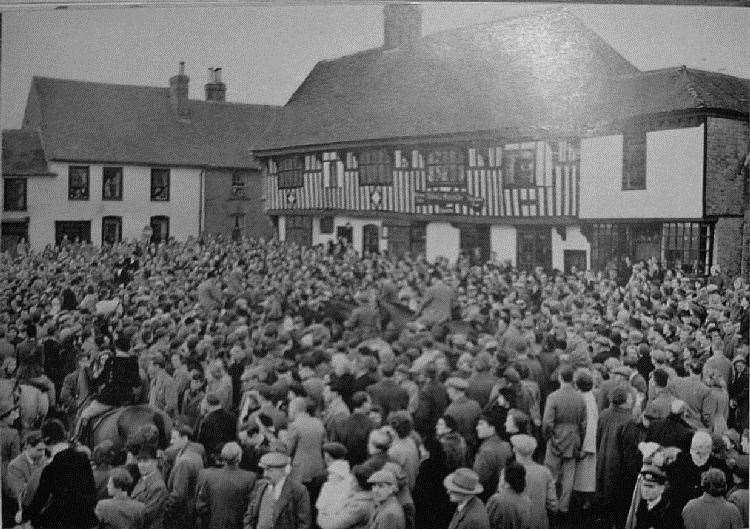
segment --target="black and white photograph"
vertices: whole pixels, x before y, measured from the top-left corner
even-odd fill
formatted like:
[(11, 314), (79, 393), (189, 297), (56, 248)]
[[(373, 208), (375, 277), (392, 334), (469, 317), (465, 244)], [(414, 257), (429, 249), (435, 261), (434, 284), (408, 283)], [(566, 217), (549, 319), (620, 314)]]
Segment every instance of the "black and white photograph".
[(0, 124), (2, 136), (0, 203), (0, 529), (748, 529), (750, 392), (750, 9), (742, 2), (669, 4), (347, 1), (314, 2), (22, 2), (0, 4)]

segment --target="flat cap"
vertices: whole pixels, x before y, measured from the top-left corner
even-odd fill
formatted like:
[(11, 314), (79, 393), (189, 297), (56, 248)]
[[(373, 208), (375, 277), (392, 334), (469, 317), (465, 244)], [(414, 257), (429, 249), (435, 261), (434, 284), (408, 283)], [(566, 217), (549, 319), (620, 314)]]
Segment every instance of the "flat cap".
[(461, 390), (465, 390), (469, 387), (468, 381), (462, 378), (458, 377), (450, 377), (446, 382), (446, 386)]
[(383, 469), (378, 471), (374, 473), (368, 478), (367, 482), (372, 484), (381, 483), (385, 483), (393, 485), (397, 485), (397, 480), (395, 475), (391, 471)]
[(262, 468), (279, 468), (287, 466), (290, 462), (289, 456), (280, 452), (271, 452), (262, 456), (259, 462), (259, 466)]

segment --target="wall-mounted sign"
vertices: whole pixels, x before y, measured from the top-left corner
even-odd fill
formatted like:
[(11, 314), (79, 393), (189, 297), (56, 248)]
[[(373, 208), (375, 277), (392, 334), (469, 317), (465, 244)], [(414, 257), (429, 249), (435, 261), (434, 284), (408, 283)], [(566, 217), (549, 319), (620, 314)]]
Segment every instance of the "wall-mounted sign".
[(481, 209), (484, 204), (484, 199), (470, 194), (468, 192), (456, 191), (425, 191), (425, 192), (415, 192), (415, 205), (418, 206), (432, 205), (443, 206), (456, 204), (469, 206), (474, 209)]

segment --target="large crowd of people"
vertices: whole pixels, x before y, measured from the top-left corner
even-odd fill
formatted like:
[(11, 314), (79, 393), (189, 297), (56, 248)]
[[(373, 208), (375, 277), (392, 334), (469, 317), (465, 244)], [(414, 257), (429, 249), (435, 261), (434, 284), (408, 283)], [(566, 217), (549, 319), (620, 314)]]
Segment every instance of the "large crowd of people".
[[(741, 278), (728, 278), (715, 266), (705, 278), (656, 262), (617, 262), (607, 272), (518, 270), (494, 257), (481, 261), (478, 252), (429, 262), (422, 256), (359, 255), (343, 240), (309, 249), (277, 241), (230, 240), (209, 237), (157, 244), (135, 240), (101, 248), (66, 240), (57, 247), (0, 255), (0, 443), (3, 527), (26, 526), (43, 529), (196, 529), (540, 529), (582, 526), (605, 529), (733, 529), (748, 526), (748, 356), (750, 288)], [(128, 408), (136, 423), (145, 408), (150, 421), (127, 433), (120, 422), (105, 430), (107, 418)]]

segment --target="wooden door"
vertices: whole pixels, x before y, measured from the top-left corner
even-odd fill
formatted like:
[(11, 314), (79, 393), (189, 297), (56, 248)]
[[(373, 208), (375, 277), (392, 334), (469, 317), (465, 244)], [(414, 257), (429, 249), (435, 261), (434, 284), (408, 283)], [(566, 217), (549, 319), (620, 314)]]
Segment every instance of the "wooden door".
[(375, 254), (379, 252), (379, 227), (374, 224), (368, 224), (362, 227), (363, 253)]
[(484, 263), (490, 258), (490, 227), (486, 225), (459, 225), (460, 233), (460, 251), (472, 257), (472, 262), (477, 254), (480, 262)]
[(577, 271), (582, 271), (587, 269), (586, 264), (586, 250), (564, 250), (564, 271), (566, 274), (571, 272), (572, 268), (575, 267)]
[(305, 216), (290, 216), (286, 218), (286, 241), (295, 243), (300, 246), (310, 246), (312, 242), (312, 218)]
[(532, 272), (538, 265), (546, 270), (550, 270), (552, 266), (551, 257), (551, 228), (548, 226), (524, 226), (517, 229), (517, 260), (516, 262), (518, 269)]

